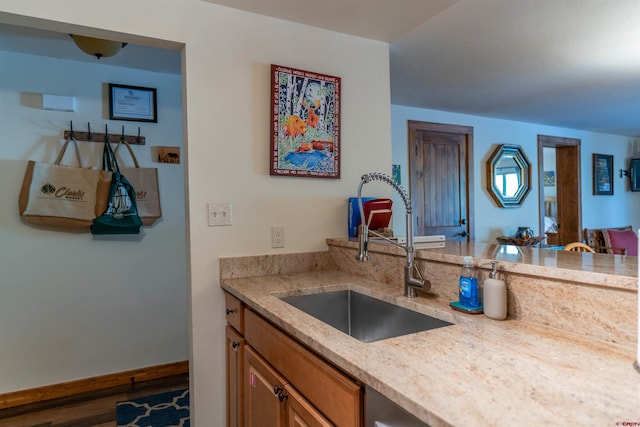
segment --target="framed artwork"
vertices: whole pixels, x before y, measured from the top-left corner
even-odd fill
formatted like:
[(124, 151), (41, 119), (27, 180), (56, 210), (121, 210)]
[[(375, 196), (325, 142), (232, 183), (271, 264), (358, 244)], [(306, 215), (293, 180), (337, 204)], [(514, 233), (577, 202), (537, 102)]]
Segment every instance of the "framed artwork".
[(392, 176), (393, 180), (396, 184), (401, 185), (401, 165), (397, 164), (392, 164)]
[(544, 186), (552, 187), (556, 185), (555, 182), (555, 171), (544, 171)]
[(271, 65), (271, 74), (272, 116), (270, 170), (270, 175), (340, 179), (340, 100), (341, 78), (277, 65)]
[(163, 163), (167, 163), (180, 164), (180, 147), (174, 147), (158, 146), (157, 148), (158, 158), (158, 162)]
[(613, 182), (613, 155), (596, 154), (594, 153), (592, 157), (593, 161), (593, 195), (614, 195)]
[(124, 120), (146, 122), (157, 122), (157, 102), (156, 89), (136, 86), (129, 86), (109, 83), (109, 116), (110, 120)]

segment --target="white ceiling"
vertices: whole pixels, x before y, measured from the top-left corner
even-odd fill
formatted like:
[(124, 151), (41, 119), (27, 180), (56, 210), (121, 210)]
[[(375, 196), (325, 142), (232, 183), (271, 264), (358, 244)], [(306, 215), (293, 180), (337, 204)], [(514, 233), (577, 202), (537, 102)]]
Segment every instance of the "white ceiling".
[[(640, 136), (640, 0), (322, 0), (205, 0), (226, 6), (390, 43), (392, 103), (397, 104), (630, 136)], [(98, 61), (78, 51), (68, 35), (0, 25), (0, 49), (80, 60)], [(175, 73), (180, 73), (180, 52), (130, 44), (115, 56), (99, 60), (104, 64)]]

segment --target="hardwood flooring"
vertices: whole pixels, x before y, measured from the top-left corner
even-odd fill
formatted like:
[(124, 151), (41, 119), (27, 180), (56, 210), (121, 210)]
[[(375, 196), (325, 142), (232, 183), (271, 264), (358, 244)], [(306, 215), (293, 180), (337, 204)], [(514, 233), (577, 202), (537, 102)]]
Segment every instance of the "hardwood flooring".
[(165, 392), (182, 389), (189, 387), (189, 374), (182, 374), (162, 378), (134, 383), (101, 390), (83, 393), (72, 396), (0, 410), (0, 427), (116, 427), (116, 402), (123, 401)]

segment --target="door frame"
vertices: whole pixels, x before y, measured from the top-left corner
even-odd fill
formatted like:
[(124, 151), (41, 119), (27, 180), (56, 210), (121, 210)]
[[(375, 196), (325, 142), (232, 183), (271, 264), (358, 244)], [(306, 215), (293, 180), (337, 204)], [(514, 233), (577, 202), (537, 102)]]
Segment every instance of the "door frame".
[[(565, 240), (582, 241), (581, 202), (581, 140), (576, 138), (570, 138), (542, 135), (538, 135), (538, 176), (539, 198), (539, 227), (541, 235), (544, 235), (544, 218), (545, 214), (544, 195), (544, 168), (543, 147), (567, 149), (574, 148), (565, 158), (564, 163), (569, 163), (574, 167), (570, 169), (564, 167), (560, 168), (556, 167), (556, 183), (558, 190), (561, 184), (564, 190), (557, 192), (557, 203), (556, 207), (559, 219), (569, 214), (573, 215), (576, 223), (572, 232), (567, 230), (566, 221), (559, 222), (560, 228), (565, 228), (558, 235), (560, 244), (568, 244)], [(563, 198), (562, 193), (574, 195), (575, 199), (570, 201)], [(560, 238), (568, 234), (573, 237), (567, 239)], [(558, 150), (556, 150), (556, 166), (558, 162)]]
[[(473, 148), (474, 128), (470, 126), (420, 121), (418, 120), (407, 120), (407, 164), (409, 184), (409, 191), (412, 204), (417, 208), (413, 194), (410, 193), (414, 183), (412, 181), (415, 175), (411, 169), (411, 152), (416, 130), (463, 135), (465, 140), (465, 157), (463, 166), (466, 170), (466, 182), (463, 183), (465, 194), (460, 196), (465, 198), (466, 202), (466, 241), (475, 241), (474, 193), (475, 192), (474, 183), (474, 157)], [(414, 215), (414, 230), (417, 230), (417, 215)]]

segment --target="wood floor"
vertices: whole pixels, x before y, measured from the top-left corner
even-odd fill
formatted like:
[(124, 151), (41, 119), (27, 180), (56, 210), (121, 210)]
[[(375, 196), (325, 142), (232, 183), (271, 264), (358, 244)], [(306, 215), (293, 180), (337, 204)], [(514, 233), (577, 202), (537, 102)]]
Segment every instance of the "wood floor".
[(173, 376), (115, 387), (98, 391), (89, 392), (63, 398), (0, 410), (0, 427), (116, 427), (116, 402), (128, 400), (169, 391), (189, 388), (189, 374), (182, 374)]

